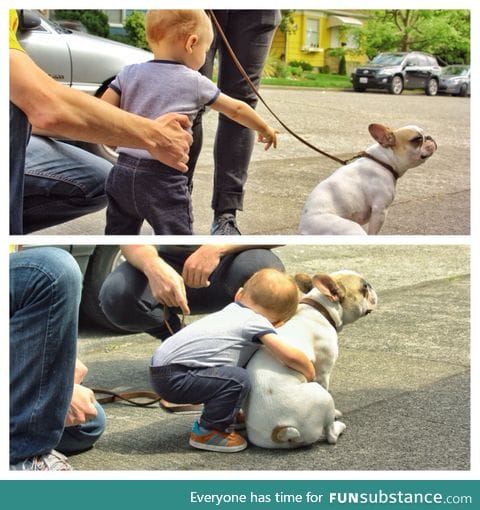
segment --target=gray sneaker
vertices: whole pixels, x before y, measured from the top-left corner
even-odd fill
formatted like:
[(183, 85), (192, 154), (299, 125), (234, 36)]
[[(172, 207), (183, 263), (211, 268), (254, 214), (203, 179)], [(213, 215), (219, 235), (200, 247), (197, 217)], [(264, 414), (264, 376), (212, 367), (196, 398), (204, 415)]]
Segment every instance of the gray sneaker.
[(211, 228), (211, 235), (241, 235), (236, 222), (236, 218), (233, 214), (229, 213), (224, 213), (226, 214), (219, 215), (214, 221)]
[(14, 471), (18, 470), (23, 471), (71, 471), (74, 469), (68, 464), (66, 456), (54, 450), (53, 449), (50, 453), (29, 458), (14, 465), (10, 465), (10, 470)]

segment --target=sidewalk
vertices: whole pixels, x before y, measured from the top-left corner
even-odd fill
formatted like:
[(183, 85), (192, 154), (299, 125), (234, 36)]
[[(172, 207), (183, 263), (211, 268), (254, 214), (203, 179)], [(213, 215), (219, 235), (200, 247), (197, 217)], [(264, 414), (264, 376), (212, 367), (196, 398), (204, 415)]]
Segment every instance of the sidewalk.
[[(312, 246), (296, 245), (276, 249), (290, 273), (304, 271), (310, 273), (348, 268), (363, 273), (379, 294), (378, 310), (340, 332), (340, 356), (332, 374), (331, 389), (337, 408), (343, 412), (347, 429), (335, 446), (322, 443), (291, 451), (267, 450), (252, 446), (240, 454), (231, 455), (193, 450), (188, 444), (188, 435), (195, 415), (170, 413), (158, 407), (139, 408), (119, 403), (107, 404), (108, 428), (93, 450), (69, 459), (76, 470), (287, 470), (468, 470), (470, 465), (469, 308), (469, 249), (464, 246)], [(149, 389), (147, 367), (149, 358), (158, 344), (156, 340), (145, 334), (123, 336), (84, 330), (80, 339), (80, 356), (90, 368), (87, 385), (119, 390)]]

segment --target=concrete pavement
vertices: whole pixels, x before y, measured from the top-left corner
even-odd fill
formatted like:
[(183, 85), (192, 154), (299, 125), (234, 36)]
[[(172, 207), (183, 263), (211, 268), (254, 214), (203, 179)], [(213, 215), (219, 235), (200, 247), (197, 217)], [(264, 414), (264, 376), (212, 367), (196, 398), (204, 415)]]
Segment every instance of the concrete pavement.
[[(332, 375), (331, 388), (337, 408), (343, 412), (347, 429), (335, 446), (319, 443), (307, 448), (289, 451), (266, 450), (253, 446), (235, 455), (196, 451), (188, 446), (188, 434), (195, 415), (170, 413), (158, 407), (139, 408), (119, 403), (107, 404), (108, 429), (91, 451), (69, 458), (76, 470), (238, 470), (242, 471), (353, 470), (468, 470), (470, 466), (470, 391), (469, 382), (470, 360), (469, 247), (462, 245), (375, 245), (353, 246), (290, 245), (275, 249), (290, 272), (304, 271), (310, 273), (348, 268), (363, 273), (379, 294), (379, 308), (367, 317), (345, 328), (340, 334), (340, 356)], [(86, 384), (93, 386), (121, 390), (149, 388), (147, 364), (158, 342), (147, 334), (119, 336), (102, 331), (94, 331), (83, 326), (79, 342), (80, 356), (90, 369)]]
[[(444, 96), (427, 97), (422, 93), (410, 93), (394, 96), (380, 92), (355, 93), (350, 91), (301, 90), (289, 88), (266, 88), (261, 93), (273, 109), (286, 124), (300, 135), (323, 150), (341, 157), (351, 156), (373, 143), (366, 129), (371, 122), (380, 122), (396, 128), (410, 123), (420, 125), (436, 139), (439, 148), (433, 158), (420, 167), (409, 171), (397, 184), (397, 195), (381, 233), (385, 235), (468, 235), (470, 231), (470, 99)], [(253, 235), (285, 235), (296, 234), (301, 210), (307, 197), (316, 184), (334, 171), (338, 165), (306, 147), (280, 128), (279, 147), (266, 152), (257, 144), (250, 164), (244, 208), (237, 216), (242, 233)], [(213, 177), (213, 160), (212, 155), (217, 116), (212, 110), (204, 117), (204, 146), (197, 165), (194, 181), (193, 206), (195, 219), (194, 230), (196, 234), (205, 235), (209, 233), (212, 216), (210, 207)], [(42, 234), (99, 235), (104, 233), (105, 211), (38, 232)], [(257, 110), (276, 127), (276, 122), (260, 104)], [(146, 225), (142, 233), (149, 234), (152, 230)]]

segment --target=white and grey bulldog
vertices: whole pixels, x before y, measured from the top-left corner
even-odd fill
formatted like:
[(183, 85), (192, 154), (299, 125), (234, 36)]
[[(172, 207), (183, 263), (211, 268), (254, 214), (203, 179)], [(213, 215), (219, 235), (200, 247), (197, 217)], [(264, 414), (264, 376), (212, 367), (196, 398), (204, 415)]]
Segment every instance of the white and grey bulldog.
[(377, 294), (363, 277), (353, 271), (341, 271), (330, 274), (319, 274), (311, 278), (306, 274), (296, 275), (297, 284), (303, 293), (296, 314), (278, 330), (279, 337), (304, 351), (314, 364), (316, 373), (316, 380), (308, 383), (303, 375), (279, 362), (265, 349), (258, 350), (248, 364), (247, 369), (251, 379), (251, 390), (245, 406), (247, 436), (250, 442), (264, 448), (294, 448), (311, 444), (322, 439), (334, 444), (345, 428), (345, 424), (335, 419), (337, 414), (333, 399), (328, 391), (330, 375), (338, 355), (338, 333), (344, 326), (370, 313), (377, 305)]
[[(377, 143), (369, 147), (359, 158), (335, 171), (332, 175), (318, 184), (308, 197), (301, 214), (299, 234), (318, 235), (377, 235), (384, 223), (388, 208), (395, 198), (396, 182), (409, 169), (420, 165), (433, 155), (437, 148), (436, 142), (419, 127), (412, 125), (393, 130), (380, 124), (371, 124), (368, 130)], [(367, 226), (367, 231), (361, 226)]]

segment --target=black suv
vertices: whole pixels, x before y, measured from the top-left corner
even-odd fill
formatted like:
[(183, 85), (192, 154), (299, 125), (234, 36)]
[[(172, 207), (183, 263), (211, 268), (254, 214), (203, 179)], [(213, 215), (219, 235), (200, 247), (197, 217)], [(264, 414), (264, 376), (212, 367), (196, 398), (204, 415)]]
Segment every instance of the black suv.
[(378, 54), (370, 63), (356, 68), (351, 75), (351, 80), (355, 91), (362, 92), (368, 88), (377, 89), (386, 89), (392, 94), (401, 94), (404, 89), (423, 89), (427, 95), (434, 96), (438, 91), (439, 77), (441, 70), (435, 57), (429, 54), (420, 52), (394, 52)]

